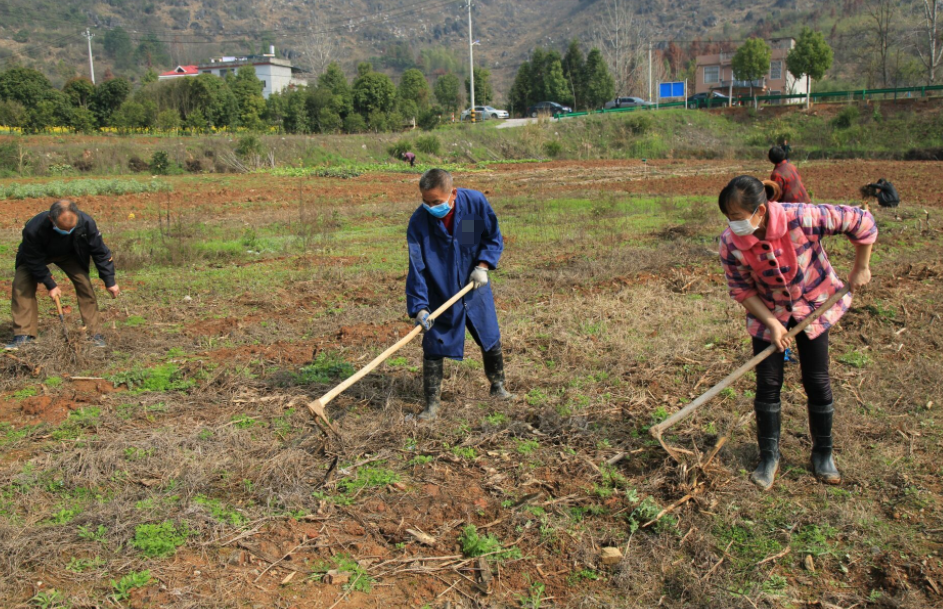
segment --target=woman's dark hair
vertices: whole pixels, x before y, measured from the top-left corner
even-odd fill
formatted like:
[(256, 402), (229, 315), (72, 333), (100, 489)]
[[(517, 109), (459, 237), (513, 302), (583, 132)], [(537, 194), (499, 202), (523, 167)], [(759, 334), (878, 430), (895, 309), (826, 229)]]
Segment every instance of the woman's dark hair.
[(731, 211), (738, 209), (751, 213), (755, 212), (761, 204), (768, 204), (764, 183), (752, 176), (740, 175), (731, 180), (719, 195), (718, 202), (720, 209), (725, 215), (729, 216)]
[(774, 164), (778, 164), (786, 159), (786, 155), (782, 148), (778, 146), (774, 146), (769, 149), (768, 156), (769, 160)]

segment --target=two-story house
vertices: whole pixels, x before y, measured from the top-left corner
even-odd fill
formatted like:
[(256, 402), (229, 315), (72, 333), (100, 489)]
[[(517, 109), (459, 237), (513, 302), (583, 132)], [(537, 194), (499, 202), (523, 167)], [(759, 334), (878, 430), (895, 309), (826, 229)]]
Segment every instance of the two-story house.
[[(786, 58), (796, 42), (794, 38), (781, 38), (768, 41), (771, 48), (771, 58), (769, 71), (764, 78), (754, 81), (739, 80), (733, 72), (731, 65), (734, 51), (696, 56), (696, 74), (695, 93), (706, 93), (715, 91), (732, 96), (750, 95), (751, 91), (751, 83), (755, 95), (769, 95), (806, 94), (807, 88), (805, 78), (797, 79), (790, 74), (786, 67)], [(801, 103), (803, 100), (797, 98), (789, 103)]]
[(270, 48), (270, 53), (262, 55), (239, 57), (221, 57), (196, 66), (179, 66), (173, 70), (159, 74), (159, 80), (168, 80), (181, 77), (189, 77), (201, 74), (213, 74), (220, 77), (224, 77), (228, 74), (235, 74), (242, 66), (254, 66), (256, 77), (263, 82), (263, 96), (267, 99), (273, 92), (280, 92), (290, 87), (305, 86), (308, 81), (298, 76), (304, 71), (292, 65), (289, 60), (275, 57), (274, 48)]

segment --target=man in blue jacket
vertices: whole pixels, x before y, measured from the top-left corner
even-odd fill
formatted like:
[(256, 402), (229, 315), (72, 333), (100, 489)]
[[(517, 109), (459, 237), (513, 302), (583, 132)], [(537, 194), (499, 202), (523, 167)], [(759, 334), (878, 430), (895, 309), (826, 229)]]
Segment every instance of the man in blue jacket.
[(28, 221), (22, 232), (22, 240), (17, 251), (11, 299), (14, 339), (5, 349), (16, 350), (34, 340), (38, 329), (38, 305), (36, 294), (38, 284), (44, 284), (53, 300), (62, 294), (48, 268), (48, 264), (55, 264), (67, 275), (74, 285), (81, 316), (94, 347), (106, 347), (101, 331), (97, 300), (89, 277), (90, 259), (94, 262), (100, 276), (113, 299), (119, 294), (111, 252), (105, 244), (94, 220), (88, 215), (80, 211), (73, 201), (61, 200), (54, 203), (48, 212), (42, 212)]
[[(410, 218), (407, 234), (409, 266), (406, 288), (408, 314), (423, 328), (423, 381), (425, 408), (419, 419), (434, 419), (439, 409), (444, 358), (463, 360), (466, 328), (482, 350), (486, 375), (491, 384), (490, 396), (505, 399), (514, 397), (505, 390), (504, 364), (497, 318), (488, 272), (496, 269), (503, 250), (503, 241), (495, 213), (482, 193), (473, 190), (453, 188), (452, 176), (442, 169), (431, 169), (421, 176), (419, 186), (423, 203)], [(434, 321), (429, 318), (430, 314), (470, 282), (474, 282), (475, 289)]]

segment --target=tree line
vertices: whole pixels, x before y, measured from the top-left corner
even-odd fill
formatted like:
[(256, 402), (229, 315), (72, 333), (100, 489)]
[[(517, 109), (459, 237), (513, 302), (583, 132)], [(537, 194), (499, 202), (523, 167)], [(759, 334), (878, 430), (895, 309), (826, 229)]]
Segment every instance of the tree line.
[[(126, 78), (108, 78), (96, 85), (84, 77), (71, 78), (59, 91), (40, 71), (23, 67), (14, 67), (0, 73), (0, 125), (19, 128), (26, 132), (38, 133), (53, 127), (66, 127), (78, 132), (93, 132), (102, 128), (130, 131), (154, 129), (164, 131), (185, 130), (198, 133), (216, 130), (276, 131), (286, 133), (348, 133), (396, 131), (415, 121), (421, 127), (431, 129), (458, 111), (469, 92), (469, 78), (465, 79), (463, 92), (461, 78), (450, 72), (440, 75), (432, 86), (420, 69), (406, 69), (398, 84), (366, 62), (359, 65), (354, 79), (350, 81), (337, 63), (330, 63), (315, 83), (274, 93), (266, 100), (263, 96), (263, 82), (256, 77), (253, 66), (245, 66), (223, 78), (210, 74), (159, 81), (156, 72), (150, 69), (142, 80), (143, 86), (135, 90)], [(475, 68), (476, 102), (486, 104), (493, 99), (489, 70)]]
[(594, 47), (585, 58), (580, 43), (574, 38), (563, 57), (557, 50), (545, 50), (539, 47), (534, 50), (530, 59), (524, 62), (518, 70), (509, 94), (509, 111), (513, 114), (524, 114), (529, 106), (542, 101), (551, 101), (566, 105), (578, 110), (598, 109), (615, 96), (615, 82), (599, 49)]

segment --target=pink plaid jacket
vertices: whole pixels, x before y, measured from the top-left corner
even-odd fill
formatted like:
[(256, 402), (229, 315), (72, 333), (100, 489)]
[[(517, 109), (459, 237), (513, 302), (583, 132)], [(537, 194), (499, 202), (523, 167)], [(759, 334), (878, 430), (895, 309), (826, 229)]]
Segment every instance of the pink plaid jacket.
[[(844, 285), (833, 269), (821, 244), (824, 235), (846, 234), (853, 244), (872, 244), (877, 239), (877, 227), (870, 212), (855, 207), (790, 203), (770, 203), (765, 241), (754, 236), (738, 237), (728, 228), (721, 236), (720, 256), (727, 280), (731, 297), (740, 302), (757, 295), (785, 327), (791, 318), (801, 321)], [(852, 298), (849, 293), (831, 309), (808, 326), (805, 331), (812, 340), (832, 326), (849, 308)], [(771, 336), (765, 325), (748, 312), (747, 329), (752, 336), (769, 342)]]

